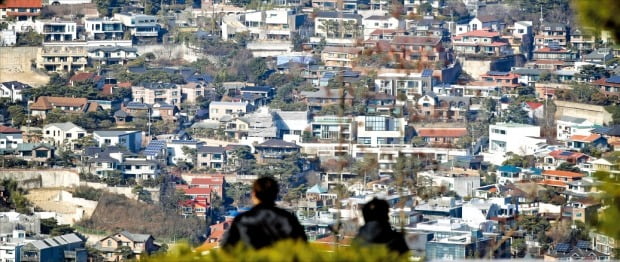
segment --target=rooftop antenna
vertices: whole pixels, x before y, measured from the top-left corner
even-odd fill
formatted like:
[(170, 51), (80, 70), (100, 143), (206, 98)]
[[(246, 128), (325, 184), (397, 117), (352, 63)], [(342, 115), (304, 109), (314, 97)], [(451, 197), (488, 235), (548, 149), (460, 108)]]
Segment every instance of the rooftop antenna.
[(541, 27), (544, 20), (543, 13), (543, 8), (541, 3), (540, 8), (540, 16), (539, 20), (541, 24)]

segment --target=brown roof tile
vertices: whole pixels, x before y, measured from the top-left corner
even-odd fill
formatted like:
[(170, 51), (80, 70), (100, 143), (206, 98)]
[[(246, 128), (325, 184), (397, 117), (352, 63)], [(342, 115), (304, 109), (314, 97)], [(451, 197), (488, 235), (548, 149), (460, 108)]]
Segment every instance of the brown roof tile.
[(84, 107), (88, 102), (87, 98), (78, 98), (62, 97), (40, 96), (36, 101), (36, 102), (30, 105), (30, 109), (39, 110), (48, 110), (53, 109), (53, 106), (63, 106), (80, 107)]

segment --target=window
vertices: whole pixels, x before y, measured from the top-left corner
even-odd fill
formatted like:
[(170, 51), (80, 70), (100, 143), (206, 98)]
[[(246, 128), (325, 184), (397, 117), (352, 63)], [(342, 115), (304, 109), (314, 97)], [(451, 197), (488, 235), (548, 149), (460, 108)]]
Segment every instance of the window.
[(107, 245), (108, 247), (112, 246), (112, 241), (111, 240), (107, 240)]
[(72, 136), (72, 134), (71, 133), (67, 133), (66, 136), (66, 138), (71, 138)]
[(385, 117), (379, 116), (367, 116), (365, 119), (365, 130), (368, 131), (385, 131), (386, 129), (386, 124), (387, 120)]

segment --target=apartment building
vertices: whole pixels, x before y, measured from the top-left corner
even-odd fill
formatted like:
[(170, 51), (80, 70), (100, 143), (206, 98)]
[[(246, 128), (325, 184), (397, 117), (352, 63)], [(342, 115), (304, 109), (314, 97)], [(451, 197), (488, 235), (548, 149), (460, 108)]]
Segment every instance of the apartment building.
[(538, 33), (534, 38), (534, 43), (535, 49), (543, 48), (552, 44), (562, 47), (566, 47), (568, 42), (569, 33), (569, 29), (566, 24), (558, 23), (544, 22), (540, 25), (540, 29)]
[(405, 94), (410, 101), (414, 101), (416, 97), (428, 91), (432, 90), (433, 79), (432, 76), (432, 70), (427, 69), (420, 72), (410, 72), (406, 73), (386, 70), (384, 71), (379, 71), (375, 80), (375, 91), (378, 93), (385, 93), (389, 95), (396, 96), (400, 93)]
[(250, 107), (247, 103), (239, 102), (218, 102), (216, 101), (209, 104), (209, 119), (214, 120), (220, 120), (223, 116), (228, 116), (231, 118), (236, 115), (240, 115), (248, 113), (250, 111)]
[(321, 59), (325, 66), (332, 66), (352, 68), (355, 61), (361, 53), (362, 49), (358, 47), (346, 47), (330, 46), (326, 46), (321, 53)]
[(441, 38), (432, 36), (395, 36), (393, 40), (390, 42), (390, 46), (395, 58), (407, 61), (412, 61), (435, 62), (444, 61), (447, 59), (445, 50), (441, 42)]
[(362, 16), (358, 14), (345, 13), (330, 11), (318, 11), (314, 19), (314, 36), (309, 39), (313, 43), (317, 43), (321, 42), (321, 39), (325, 39), (326, 44), (335, 45), (339, 44), (344, 45), (354, 45), (358, 39), (363, 38), (363, 33)]
[(88, 62), (88, 49), (83, 46), (66, 46), (58, 45), (56, 46), (44, 46), (39, 49), (36, 64), (37, 68), (43, 70), (51, 72), (85, 71)]
[(132, 93), (133, 101), (147, 104), (152, 105), (158, 102), (164, 102), (172, 105), (176, 105), (181, 103), (182, 93), (181, 86), (176, 84), (170, 83), (143, 83), (137, 86), (132, 86)]

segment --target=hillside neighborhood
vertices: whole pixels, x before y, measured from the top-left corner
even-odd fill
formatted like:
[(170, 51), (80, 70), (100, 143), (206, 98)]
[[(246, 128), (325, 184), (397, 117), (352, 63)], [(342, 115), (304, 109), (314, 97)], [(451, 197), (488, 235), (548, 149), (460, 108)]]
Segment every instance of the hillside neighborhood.
[(620, 161), (620, 47), (612, 32), (581, 24), (569, 0), (343, 0), (265, 1), (251, 0), (5, 0), (0, 2), (0, 261), (126, 261), (165, 253), (184, 242), (201, 251), (215, 249), (235, 217), (251, 208), (251, 182), (266, 175), (275, 178), (281, 186), (277, 205), (296, 215), (311, 242), (334, 247), (349, 246), (362, 221), (362, 206), (375, 197), (389, 201), (391, 226), (403, 233), (414, 260), (480, 259), (608, 260), (620, 258), (617, 228), (606, 230), (618, 220), (617, 190)]

